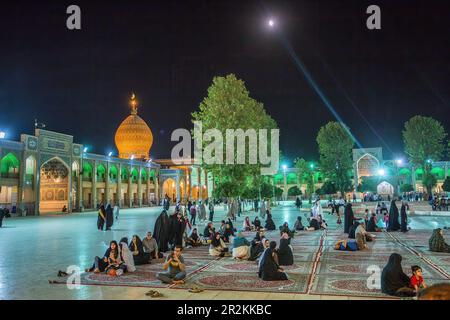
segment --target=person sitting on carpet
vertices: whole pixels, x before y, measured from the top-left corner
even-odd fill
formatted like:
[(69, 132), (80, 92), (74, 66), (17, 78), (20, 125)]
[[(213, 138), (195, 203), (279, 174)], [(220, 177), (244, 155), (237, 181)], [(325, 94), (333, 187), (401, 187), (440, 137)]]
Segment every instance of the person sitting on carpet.
[(320, 226), (318, 220), (314, 217), (312, 217), (309, 222), (310, 223), (309, 227), (305, 230), (309, 231), (313, 231), (321, 229), (320, 228)]
[(226, 228), (226, 224), (225, 220), (222, 220), (221, 223), (221, 227), (220, 225), (218, 233), (219, 232), (222, 236), (224, 233)]
[(283, 272), (284, 270), (279, 266), (277, 262), (276, 251), (276, 241), (271, 241), (269, 247), (265, 251), (261, 259), (259, 266), (259, 270), (258, 275), (262, 280), (267, 281), (273, 281), (288, 280), (287, 274)]
[(230, 237), (234, 236), (234, 230), (233, 230), (231, 225), (227, 222), (225, 225), (225, 230), (222, 237), (224, 241), (224, 242), (229, 243), (230, 241)]
[(265, 233), (264, 229), (260, 229), (256, 234), (254, 239), (252, 240), (250, 250), (250, 256), (248, 260), (250, 261), (254, 261), (259, 258), (259, 257), (263, 252), (264, 250), (263, 241)]
[(228, 254), (229, 249), (228, 248), (225, 243), (222, 239), (220, 235), (220, 233), (216, 233), (214, 237), (211, 242), (209, 249), (209, 254), (212, 256), (218, 256), (222, 257)]
[(367, 243), (367, 241), (371, 241), (373, 240), (372, 235), (369, 234), (365, 229), (365, 222), (360, 222), (359, 226), (356, 228), (355, 233), (355, 237), (358, 248), (358, 250), (363, 250), (368, 248)]
[(355, 234), (356, 230), (360, 224), (359, 220), (354, 220), (353, 224), (350, 228), (349, 230), (348, 237), (350, 239), (355, 239)]
[(238, 259), (248, 259), (250, 255), (250, 242), (243, 236), (242, 232), (239, 232), (235, 238), (233, 240), (233, 247), (232, 254), (233, 258)]
[(268, 209), (266, 211), (267, 219), (266, 217), (265, 229), (270, 231), (275, 230), (276, 230), (276, 227), (274, 221), (272, 219), (272, 215)]
[(203, 236), (205, 240), (212, 240), (215, 234), (215, 229), (213, 223), (214, 222), (209, 222), (206, 226), (203, 233)]
[(92, 267), (88, 269), (86, 269), (86, 272), (92, 272), (97, 273), (104, 272), (110, 264), (116, 262), (118, 258), (119, 254), (118, 253), (118, 247), (117, 242), (113, 240), (113, 241), (110, 242), (110, 246), (109, 247), (102, 258), (101, 258), (97, 256), (96, 255), (94, 263)]
[(319, 225), (321, 229), (327, 229), (327, 224), (325, 220), (323, 218), (321, 214), (319, 214), (317, 218), (318, 222)]
[(198, 228), (193, 228), (190, 235), (189, 236), (186, 240), (187, 245), (189, 245), (193, 247), (200, 246), (202, 245), (202, 242), (198, 234), (197, 229)]
[(302, 219), (301, 216), (298, 216), (296, 221), (294, 225), (294, 230), (297, 231), (301, 231), (305, 230), (305, 228), (302, 223)]
[(261, 230), (261, 222), (258, 217), (259, 216), (256, 216), (253, 222), (254, 227), (257, 232), (260, 228)]
[(402, 259), (401, 255), (397, 253), (393, 253), (389, 258), (389, 260), (387, 264), (384, 268), (381, 275), (381, 291), (386, 294), (394, 296), (407, 297), (412, 297), (415, 295), (415, 291), (410, 287), (410, 279), (403, 271), (401, 264)]
[(290, 244), (291, 238), (290, 238), (288, 233), (287, 232), (283, 232), (281, 236), (280, 243), (278, 251), (278, 261), (280, 266), (286, 266), (293, 265), (294, 261), (293, 252), (292, 246)]
[(131, 252), (128, 247), (128, 240), (125, 236), (125, 238), (122, 238), (119, 242), (119, 249), (120, 257), (124, 264), (124, 267), (123, 271), (126, 272), (135, 272), (136, 270), (132, 253)]
[(378, 229), (376, 215), (375, 213), (372, 213), (370, 218), (367, 224), (367, 231), (370, 232), (381, 232), (381, 230), (379, 227)]
[(442, 229), (438, 228), (434, 229), (431, 237), (429, 240), (429, 247), (430, 251), (437, 252), (439, 252), (450, 253), (450, 246), (446, 243), (444, 238)]
[(129, 246), (129, 248), (133, 255), (135, 265), (139, 265), (146, 264), (150, 263), (151, 258), (149, 253), (145, 253), (144, 251), (142, 242), (138, 235), (133, 235), (132, 241), (131, 242)]
[(183, 284), (186, 276), (186, 268), (185, 264), (184, 259), (181, 254), (182, 250), (181, 246), (177, 245), (174, 250), (171, 254), (167, 256), (166, 261), (163, 265), (163, 269), (168, 271), (166, 272), (157, 274), (157, 279), (167, 284)]
[(412, 275), (410, 279), (410, 285), (418, 295), (421, 290), (428, 288), (424, 281), (423, 276), (422, 270), (420, 266), (415, 265), (411, 267), (412, 271)]
[(249, 217), (245, 217), (244, 221), (243, 222), (243, 229), (241, 230), (246, 231), (251, 231), (252, 229), (252, 225), (251, 225)]
[(158, 259), (163, 257), (163, 254), (159, 252), (158, 247), (157, 240), (153, 237), (151, 232), (149, 231), (146, 236), (142, 241), (144, 252), (149, 254), (150, 255), (150, 259)]
[(285, 231), (289, 236), (291, 239), (294, 235), (294, 231), (292, 229), (292, 232), (289, 228), (288, 222), (284, 222), (282, 226), (279, 227), (280, 233), (281, 236)]

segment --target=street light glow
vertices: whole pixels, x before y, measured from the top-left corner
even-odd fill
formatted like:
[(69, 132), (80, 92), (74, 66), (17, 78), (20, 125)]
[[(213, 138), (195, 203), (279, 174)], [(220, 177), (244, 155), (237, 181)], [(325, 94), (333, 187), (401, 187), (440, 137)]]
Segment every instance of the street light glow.
[(401, 165), (403, 162), (403, 160), (401, 159), (397, 159), (396, 161), (398, 165)]
[(6, 132), (2, 131), (0, 131), (0, 139), (5, 139), (6, 137)]
[(111, 157), (112, 156), (112, 152), (109, 152), (108, 155), (108, 157)]
[(384, 169), (380, 169), (379, 168), (378, 173), (380, 176), (384, 176), (385, 174), (385, 170)]
[(287, 165), (283, 164), (285, 165), (282, 165), (283, 170), (286, 171), (287, 167)]
[(274, 27), (275, 23), (273, 19), (269, 19), (268, 23), (269, 27)]
[(85, 153), (89, 150), (88, 149), (86, 146), (83, 150), (83, 153)]

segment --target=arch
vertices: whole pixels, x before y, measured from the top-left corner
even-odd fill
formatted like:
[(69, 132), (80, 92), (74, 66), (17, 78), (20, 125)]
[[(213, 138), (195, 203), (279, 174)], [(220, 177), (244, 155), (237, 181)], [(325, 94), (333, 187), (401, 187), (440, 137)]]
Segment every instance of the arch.
[(373, 155), (369, 153), (366, 153), (360, 157), (357, 161), (356, 163), (357, 169), (357, 177), (360, 178), (364, 176), (372, 176), (377, 175), (377, 171), (380, 166), (380, 161)]
[(93, 169), (92, 165), (88, 162), (83, 162), (83, 170), (82, 177), (83, 175), (83, 180), (88, 181), (90, 181), (92, 178), (93, 173)]
[(141, 172), (141, 182), (145, 184), (146, 182), (147, 184), (148, 176), (147, 171), (144, 169), (142, 169)]
[(129, 176), (129, 171), (126, 167), (122, 167), (121, 170), (121, 180), (123, 181), (127, 181)]
[(25, 174), (28, 175), (34, 175), (36, 170), (36, 160), (34, 156), (30, 155), (30, 156), (26, 158), (25, 163)]
[(1, 160), (1, 164), (0, 168), (1, 176), (7, 178), (18, 178), (20, 166), (20, 162), (16, 156), (12, 153), (7, 153)]
[(132, 183), (137, 183), (138, 181), (139, 174), (137, 169), (136, 168), (132, 168), (131, 173), (131, 177)]
[(431, 170), (431, 174), (432, 174), (439, 180), (444, 180), (445, 177), (445, 173), (443, 169), (439, 167), (436, 167)]
[(416, 169), (414, 173), (415, 175), (415, 179), (419, 181), (421, 181), (423, 177), (424, 172), (423, 169), (419, 168), (417, 169)]
[(284, 182), (284, 175), (280, 173), (275, 175), (274, 174), (273, 181), (274, 179), (274, 184), (283, 184)]
[(394, 187), (390, 183), (386, 181), (382, 181), (377, 187), (377, 193), (381, 195), (388, 195), (393, 196), (394, 192)]
[(287, 184), (297, 184), (297, 174), (292, 172), (287, 175)]
[(155, 170), (151, 170), (150, 173), (150, 181), (154, 183), (156, 180), (156, 174)]
[(71, 169), (63, 160), (58, 157), (53, 157), (41, 165), (40, 170), (40, 190), (39, 213), (57, 212), (61, 212), (64, 207), (69, 207), (69, 186)]
[(169, 198), (172, 199), (176, 198), (176, 182), (175, 180), (171, 178), (167, 178), (163, 183), (162, 188), (163, 193), (162, 196), (164, 196), (168, 195)]
[(411, 171), (407, 168), (401, 168), (399, 171), (399, 175), (401, 176), (408, 177), (406, 178), (410, 177), (411, 173)]
[(323, 175), (320, 171), (316, 171), (318, 172), (314, 173), (314, 181), (315, 183), (319, 183), (323, 182)]
[(118, 174), (118, 170), (116, 166), (115, 165), (111, 165), (109, 169), (109, 177), (110, 181), (115, 182), (117, 182)]
[(98, 163), (96, 172), (97, 180), (97, 181), (102, 182), (106, 181), (105, 180), (106, 174), (106, 169), (104, 165), (103, 164), (99, 164)]

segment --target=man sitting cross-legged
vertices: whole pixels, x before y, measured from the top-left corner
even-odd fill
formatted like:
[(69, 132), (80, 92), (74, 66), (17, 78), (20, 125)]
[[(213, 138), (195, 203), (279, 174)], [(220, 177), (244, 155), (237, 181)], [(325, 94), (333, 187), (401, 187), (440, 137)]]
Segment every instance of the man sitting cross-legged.
[(181, 255), (182, 247), (177, 245), (174, 250), (171, 254), (167, 256), (166, 261), (163, 265), (163, 269), (168, 271), (166, 272), (157, 274), (157, 278), (164, 283), (171, 284), (183, 284), (184, 282), (183, 280), (186, 276), (185, 268), (184, 259)]

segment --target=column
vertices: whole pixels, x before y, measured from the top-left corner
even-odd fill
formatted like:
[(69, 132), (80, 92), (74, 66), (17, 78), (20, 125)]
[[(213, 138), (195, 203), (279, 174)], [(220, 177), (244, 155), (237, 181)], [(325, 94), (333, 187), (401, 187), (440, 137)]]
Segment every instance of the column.
[[(40, 165), (40, 161), (39, 157), (36, 157), (36, 161), (35, 180), (35, 210), (34, 215), (38, 216), (39, 215), (40, 215), (39, 209), (40, 199), (40, 169), (39, 171)], [(0, 151), (0, 155), (1, 157), (1, 153)], [(1, 186), (1, 182), (0, 180), (0, 184)]]
[(92, 189), (91, 187), (92, 197), (92, 205), (94, 210), (98, 209), (97, 208), (97, 163), (98, 162), (94, 161), (93, 166), (93, 174), (91, 184), (92, 182)]
[(197, 178), (198, 194), (198, 200), (202, 200), (203, 199), (202, 196), (203, 196), (202, 192), (201, 177), (201, 168), (197, 167)]
[[(147, 176), (148, 178), (146, 184), (147, 188), (146, 191), (146, 195), (147, 201), (146, 205), (150, 205), (150, 196), (149, 198), (150, 190), (150, 174), (151, 170), (146, 169)], [(155, 189), (155, 198), (156, 196), (156, 187)], [(156, 180), (156, 177), (155, 178)]]
[(119, 162), (118, 167), (117, 185), (117, 191), (116, 191), (118, 206), (121, 207), (122, 207), (122, 190), (121, 186), (122, 186), (121, 168), (121, 164)]
[(445, 180), (448, 176), (448, 163), (446, 160), (445, 164), (444, 173), (445, 174), (444, 178)]
[(142, 207), (142, 191), (141, 172), (142, 168), (139, 168), (138, 175), (138, 189), (137, 194), (138, 192), (138, 203), (139, 207)]
[(176, 196), (177, 202), (180, 201), (180, 175), (178, 171), (176, 178)]
[(25, 177), (26, 161), (26, 157), (27, 155), (25, 152), (25, 156), (21, 159), (20, 165), (19, 178), (18, 189), (17, 210), (17, 214), (23, 215), (22, 214), (22, 213), (24, 209), (23, 201), (24, 197)]
[(130, 166), (129, 170), (128, 181), (128, 205), (130, 209), (132, 206), (132, 180), (131, 175), (132, 171), (132, 167)]
[(110, 163), (108, 160), (106, 168), (105, 186), (105, 199), (106, 203), (111, 203), (110, 192)]
[(284, 169), (284, 173), (283, 178), (284, 176), (283, 185), (283, 195), (285, 202), (287, 199), (287, 177), (286, 172)]
[(411, 168), (412, 172), (411, 170), (411, 178), (414, 191), (416, 191), (416, 181), (415, 172), (415, 168), (413, 165)]
[(81, 172), (82, 166), (82, 162), (80, 158), (78, 171), (77, 178), (77, 197), (78, 207), (78, 211), (81, 211), (82, 206), (83, 202), (83, 185)]

